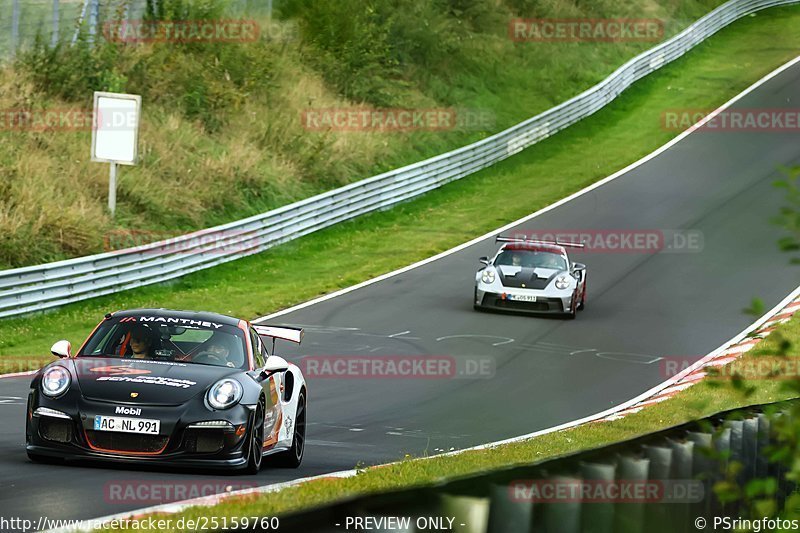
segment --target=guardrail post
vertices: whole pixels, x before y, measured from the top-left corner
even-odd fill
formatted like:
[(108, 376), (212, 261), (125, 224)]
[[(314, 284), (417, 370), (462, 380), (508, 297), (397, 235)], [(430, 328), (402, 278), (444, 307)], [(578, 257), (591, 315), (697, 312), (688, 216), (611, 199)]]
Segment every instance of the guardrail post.
[(718, 467), (717, 463), (712, 459), (713, 449), (712, 433), (700, 432), (688, 432), (686, 438), (690, 441), (694, 443), (693, 458), (692, 478), (701, 480), (703, 485), (704, 493), (703, 500), (691, 506), (695, 515), (700, 516), (711, 516), (711, 503), (714, 499), (712, 490), (713, 486), (713, 479), (716, 478), (715, 471)]
[[(649, 478), (652, 480), (657, 480), (668, 483), (671, 477), (672, 465), (672, 456), (673, 452), (671, 448), (660, 446), (643, 446), (644, 452), (650, 462), (649, 471)], [(645, 514), (645, 530), (649, 532), (671, 532), (677, 529), (673, 523), (671, 511), (676, 505), (666, 503), (652, 503), (647, 506)]]
[[(630, 533), (636, 533), (644, 530), (645, 520), (645, 502), (620, 502), (615, 505), (615, 531)], [(646, 458), (634, 456), (619, 456), (617, 473), (618, 479), (627, 483), (632, 482), (639, 481), (643, 483), (647, 482), (649, 474), (649, 467), (650, 461)]]
[[(614, 531), (614, 520), (615, 512), (614, 503), (610, 502), (583, 502), (581, 509), (581, 529), (583, 533), (610, 533)], [(584, 482), (598, 481), (602, 483), (613, 483), (615, 479), (616, 466), (612, 464), (588, 463), (583, 462), (580, 466), (581, 474)]]
[[(580, 533), (582, 505), (580, 499), (575, 498), (565, 501), (556, 499), (551, 502), (544, 503), (540, 506), (536, 506), (542, 508), (543, 516), (542, 523), (537, 525), (543, 526), (542, 533), (549, 533), (553, 532), (562, 533)], [(558, 476), (554, 476), (547, 479), (547, 481), (557, 486), (570, 486), (569, 493), (580, 494), (580, 489), (582, 484), (582, 480), (576, 477)]]
[[(668, 445), (672, 451), (671, 478), (675, 480), (688, 480), (692, 479), (693, 460), (693, 453), (694, 443), (690, 441), (686, 441), (668, 440)], [(675, 524), (687, 524), (690, 518), (690, 505), (675, 505), (671, 515)]]
[[(714, 480), (715, 481), (722, 479), (727, 471), (730, 462), (731, 428), (722, 426), (718, 430), (714, 437), (714, 449), (719, 458), (719, 463), (717, 469), (717, 475)], [(733, 506), (719, 502), (716, 497), (712, 497), (712, 516), (728, 516), (733, 510)], [(711, 495), (705, 495), (707, 499)]]
[(766, 414), (762, 413), (758, 413), (757, 417), (758, 421), (758, 451), (756, 459), (756, 477), (765, 477), (768, 475), (769, 463), (765, 451), (770, 442), (770, 421)]
[(94, 44), (96, 38), (99, 14), (99, 0), (90, 0), (89, 12), (88, 25), (88, 36), (87, 40), (90, 44)]
[[(727, 420), (724, 424), (725, 427), (730, 428), (730, 462), (742, 462), (743, 446), (743, 428), (744, 424), (742, 420)], [(737, 483), (741, 484), (743, 480), (742, 472), (740, 471), (736, 478)]]
[(752, 417), (746, 418), (743, 422), (742, 454), (743, 474), (745, 483), (751, 480), (755, 477), (758, 451), (758, 417)]
[(531, 501), (516, 500), (511, 492), (514, 487), (504, 484), (492, 484), (490, 488), (490, 506), (488, 518), (488, 533), (516, 533), (522, 531), (527, 532), (531, 531), (533, 518), (533, 505)]
[(10, 52), (12, 57), (16, 55), (16, 52), (19, 45), (19, 30), (20, 8), (19, 0), (13, 0), (12, 4), (11, 21), (11, 35), (10, 44), (11, 48)]
[(59, 7), (59, 0), (52, 0), (52, 8), (51, 15), (52, 13), (51, 30), (51, 46), (53, 47), (57, 46), (59, 39), (60, 20)]
[(489, 498), (442, 494), (440, 498), (441, 516), (448, 517), (455, 517), (455, 522), (453, 526), (453, 532), (462, 533), (486, 533), (488, 524), (489, 510)]

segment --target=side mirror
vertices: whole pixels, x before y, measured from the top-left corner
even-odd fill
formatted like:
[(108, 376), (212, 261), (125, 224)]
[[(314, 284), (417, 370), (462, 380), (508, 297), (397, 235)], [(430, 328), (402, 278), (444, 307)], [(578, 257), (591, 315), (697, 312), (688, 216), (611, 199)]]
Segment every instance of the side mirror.
[(586, 265), (581, 263), (573, 263), (572, 268), (573, 272), (582, 272), (586, 270)]
[(54, 344), (51, 348), (51, 353), (55, 356), (62, 358), (71, 358), (71, 345), (69, 341), (65, 340), (60, 340)]
[(480, 258), (479, 257), (479, 262), (487, 266), (490, 264), (489, 258), (485, 256)]
[(264, 378), (268, 377), (273, 374), (286, 371), (289, 367), (289, 363), (281, 357), (274, 355), (272, 355), (267, 357), (264, 367), (261, 370), (261, 374)]

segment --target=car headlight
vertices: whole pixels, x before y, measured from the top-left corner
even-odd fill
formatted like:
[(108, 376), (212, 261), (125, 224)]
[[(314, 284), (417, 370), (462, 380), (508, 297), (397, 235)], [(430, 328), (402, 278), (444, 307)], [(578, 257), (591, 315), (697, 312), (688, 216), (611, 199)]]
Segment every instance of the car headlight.
[(555, 284), (556, 288), (561, 290), (566, 289), (570, 286), (571, 282), (570, 277), (568, 276), (560, 276), (556, 279)]
[(482, 283), (490, 284), (494, 282), (496, 278), (496, 275), (494, 269), (488, 268), (483, 271), (481, 277)]
[(212, 408), (220, 410), (230, 408), (241, 400), (243, 393), (242, 385), (236, 380), (229, 378), (225, 378), (215, 383), (209, 390), (207, 394), (207, 399), (208, 403)]
[(69, 388), (71, 381), (71, 377), (69, 371), (62, 366), (54, 366), (45, 371), (41, 381), (42, 392), (49, 397), (56, 397), (61, 395)]

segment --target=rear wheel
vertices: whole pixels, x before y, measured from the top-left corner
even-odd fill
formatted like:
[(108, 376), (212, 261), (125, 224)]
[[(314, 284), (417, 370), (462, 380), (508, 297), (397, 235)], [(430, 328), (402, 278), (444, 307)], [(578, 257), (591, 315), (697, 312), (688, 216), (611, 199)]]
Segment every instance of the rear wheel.
[(301, 390), (298, 400), (298, 404), (295, 418), (293, 439), (291, 448), (289, 450), (275, 454), (274, 458), (276, 466), (291, 468), (298, 468), (303, 461), (306, 433), (306, 405), (305, 392)]
[(250, 435), (250, 441), (248, 461), (244, 471), (248, 474), (256, 474), (260, 471), (263, 461), (264, 425), (264, 408), (262, 403), (259, 403), (255, 412), (253, 426)]

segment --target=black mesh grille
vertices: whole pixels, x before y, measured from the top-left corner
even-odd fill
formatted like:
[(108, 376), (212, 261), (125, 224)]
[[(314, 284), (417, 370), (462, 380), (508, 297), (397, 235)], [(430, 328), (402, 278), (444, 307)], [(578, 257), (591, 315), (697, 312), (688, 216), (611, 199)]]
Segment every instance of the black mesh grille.
[(528, 302), (495, 298), (493, 305), (496, 307), (512, 310), (529, 311), (554, 311), (556, 312), (563, 311), (563, 307), (561, 301), (557, 299), (548, 299), (535, 302)]
[(224, 432), (220, 429), (200, 429), (198, 430), (188, 430), (186, 436), (186, 451), (192, 453), (213, 453), (218, 451), (224, 447)]
[(69, 443), (72, 439), (72, 421), (64, 419), (60, 419), (47, 417), (41, 417), (39, 423), (39, 432), (41, 437), (47, 440), (64, 443)]
[(86, 435), (91, 445), (97, 448), (122, 452), (130, 452), (153, 453), (161, 451), (166, 445), (168, 440), (168, 436), (133, 434), (134, 433), (107, 432), (87, 430)]

